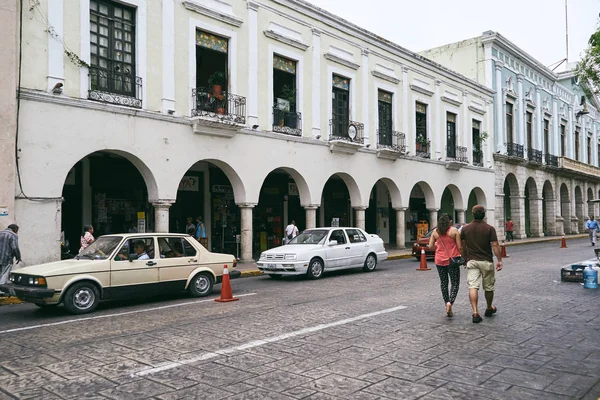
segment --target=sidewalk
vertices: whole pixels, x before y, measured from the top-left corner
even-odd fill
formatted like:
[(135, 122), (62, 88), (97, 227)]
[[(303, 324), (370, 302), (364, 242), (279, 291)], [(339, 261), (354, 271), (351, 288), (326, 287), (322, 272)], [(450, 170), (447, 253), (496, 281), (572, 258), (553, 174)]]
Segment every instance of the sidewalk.
[[(506, 244), (506, 246), (510, 246), (523, 245), (532, 243), (549, 242), (560, 241), (562, 237), (560, 236), (552, 236), (552, 237), (517, 239), (512, 242)], [(241, 278), (261, 275), (261, 273), (257, 268), (255, 263), (238, 263), (236, 270), (241, 271)], [(388, 249), (388, 260), (407, 259), (412, 257), (411, 247), (403, 249), (393, 249), (395, 248)], [(22, 302), (14, 297), (0, 297), (0, 305), (18, 304)], [(565, 235), (566, 240), (584, 238), (588, 237), (588, 234), (579, 234), (575, 235)]]

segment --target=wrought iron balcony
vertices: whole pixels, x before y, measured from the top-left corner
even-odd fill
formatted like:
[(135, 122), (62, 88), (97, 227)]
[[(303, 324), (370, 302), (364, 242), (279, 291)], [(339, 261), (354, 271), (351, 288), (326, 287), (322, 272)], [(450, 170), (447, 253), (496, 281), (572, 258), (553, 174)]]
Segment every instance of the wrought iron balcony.
[(519, 144), (508, 142), (510, 143), (506, 143), (507, 153), (507, 155), (511, 157), (515, 157), (524, 158), (524, 146)]
[(449, 161), (454, 161), (464, 163), (468, 163), (467, 150), (467, 148), (462, 146), (457, 146), (453, 147), (447, 147), (446, 152), (447, 150), (446, 160)]
[(473, 165), (476, 166), (483, 167), (483, 152), (481, 151), (473, 150)]
[(546, 153), (545, 156), (545, 161), (546, 165), (554, 167), (558, 167), (558, 157), (549, 153)]
[(431, 158), (431, 141), (425, 141), (421, 140), (416, 142), (416, 149), (415, 154), (417, 157), (426, 158)]
[(302, 136), (302, 116), (300, 112), (293, 112), (282, 110), (274, 106), (273, 111), (273, 131), (290, 135), (298, 136)]
[(343, 121), (338, 119), (330, 119), (329, 123), (330, 125), (330, 141), (346, 141), (352, 143), (360, 144), (364, 144), (364, 124), (358, 122), (346, 120)]
[(246, 120), (246, 98), (235, 94), (223, 92), (219, 95), (215, 95), (208, 88), (197, 88), (192, 90), (192, 100), (195, 107), (191, 112), (191, 117), (211, 117), (226, 122), (238, 124), (245, 124)]
[(539, 150), (529, 148), (527, 151), (528, 155), (528, 160), (531, 162), (541, 164), (542, 162), (542, 152)]
[(405, 134), (400, 132), (384, 129), (378, 129), (377, 132), (378, 139), (377, 148), (380, 149), (387, 149), (403, 154), (406, 152), (406, 138)]
[(108, 103), (138, 108), (142, 108), (142, 78), (134, 76), (133, 74), (126, 72), (116, 72), (107, 70), (92, 66), (89, 66), (89, 83), (88, 98), (91, 100)]

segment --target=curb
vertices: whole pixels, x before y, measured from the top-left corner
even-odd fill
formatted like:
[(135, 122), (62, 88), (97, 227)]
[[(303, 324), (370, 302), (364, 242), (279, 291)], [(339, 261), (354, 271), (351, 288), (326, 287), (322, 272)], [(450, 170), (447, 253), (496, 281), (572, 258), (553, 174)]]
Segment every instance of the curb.
[(254, 270), (251, 270), (241, 271), (241, 275), (240, 278), (256, 276), (263, 274), (257, 269)]
[[(530, 244), (548, 242), (557, 242), (562, 240), (562, 236), (553, 236), (546, 238), (540, 238), (524, 242), (512, 242), (506, 243), (505, 241), (505, 246), (516, 246)], [(587, 238), (589, 234), (579, 234), (575, 235), (564, 236), (567, 241), (571, 239), (578, 239)]]
[(16, 304), (20, 304), (23, 303), (22, 301), (15, 297), (4, 297), (0, 298), (0, 306)]

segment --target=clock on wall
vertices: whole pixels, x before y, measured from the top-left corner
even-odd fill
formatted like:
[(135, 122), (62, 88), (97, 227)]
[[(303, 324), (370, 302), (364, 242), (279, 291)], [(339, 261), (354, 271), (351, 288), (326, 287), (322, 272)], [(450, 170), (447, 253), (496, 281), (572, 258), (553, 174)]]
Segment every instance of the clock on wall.
[(357, 129), (355, 125), (354, 124), (350, 124), (348, 127), (348, 137), (353, 140), (354, 140), (357, 134)]

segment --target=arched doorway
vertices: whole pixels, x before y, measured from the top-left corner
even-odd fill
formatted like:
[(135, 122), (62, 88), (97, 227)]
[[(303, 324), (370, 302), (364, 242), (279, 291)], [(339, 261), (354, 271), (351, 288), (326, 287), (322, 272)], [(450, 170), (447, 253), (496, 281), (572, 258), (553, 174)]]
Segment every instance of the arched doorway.
[(482, 189), (478, 187), (472, 189), (469, 195), (468, 202), (466, 213), (466, 223), (470, 223), (473, 219), (472, 208), (476, 205), (482, 205), (487, 208), (486, 200), (485, 195)]
[[(365, 213), (365, 230), (369, 233), (374, 233), (380, 236), (385, 243), (392, 246), (398, 246), (397, 240), (398, 236), (397, 232), (398, 224), (402, 223), (403, 217), (400, 222), (397, 219), (397, 214), (393, 207), (399, 208), (401, 204), (399, 189), (393, 181), (387, 178), (383, 178), (378, 180), (373, 186), (369, 198), (369, 206)], [(405, 243), (401, 243), (399, 247), (404, 247)]]
[(560, 188), (561, 215), (563, 219), (563, 232), (569, 235), (572, 231), (571, 226), (571, 212), (570, 207), (571, 203), (567, 186), (563, 183)]
[(585, 207), (582, 190), (581, 190), (580, 186), (575, 186), (575, 209), (577, 220), (577, 232), (573, 233), (584, 232), (585, 228), (586, 219), (585, 212)]
[(203, 160), (197, 162), (188, 169), (182, 177), (178, 186), (176, 202), (171, 206), (169, 226), (171, 232), (187, 233), (186, 227), (188, 218), (192, 218), (192, 222), (196, 227), (201, 222), (204, 226), (205, 238), (200, 238), (202, 243), (209, 251), (218, 252), (240, 256), (236, 236), (241, 234), (241, 218), (240, 211), (236, 203), (237, 192), (244, 189), (238, 174), (226, 163), (216, 160)]
[(417, 240), (418, 234), (418, 224), (427, 223), (427, 228), (430, 229), (437, 225), (437, 209), (433, 192), (430, 186), (425, 182), (421, 181), (414, 185), (411, 191), (409, 202), (407, 229), (407, 237), (412, 241)]
[(65, 239), (69, 241), (72, 254), (78, 254), (80, 246), (80, 238), (83, 226), (90, 224), (94, 227), (94, 237), (106, 234), (148, 231), (154, 231), (154, 208), (149, 202), (148, 190), (157, 191), (153, 175), (140, 160), (129, 154), (117, 151), (97, 151), (83, 158), (72, 167), (65, 180), (62, 192), (63, 201), (61, 219), (61, 230)]
[(539, 237), (541, 233), (540, 223), (541, 223), (539, 212), (539, 205), (537, 185), (534, 179), (530, 177), (526, 182), (524, 193), (525, 201), (524, 199), (525, 234), (529, 237)]
[(461, 214), (464, 210), (462, 196), (459, 189), (454, 185), (449, 185), (444, 189), (441, 200), (440, 213), (446, 213), (453, 221), (453, 223), (464, 222), (464, 214), (459, 215), (459, 211)]
[[(295, 171), (282, 168), (278, 168), (269, 173), (262, 184), (258, 205), (254, 208), (253, 223), (253, 253), (256, 258), (262, 251), (282, 245), (285, 234), (285, 227), (293, 220), (301, 233), (306, 227), (306, 213), (301, 204), (301, 193), (299, 186), (307, 188), (304, 179)], [(294, 179), (290, 171), (298, 178)]]
[[(520, 199), (520, 192), (517, 179), (514, 174), (511, 173), (506, 176), (503, 189), (504, 197), (504, 222), (510, 217), (514, 224), (514, 238), (520, 238), (524, 236), (523, 232), (523, 228), (521, 220)], [(504, 223), (502, 228), (504, 231)]]
[(353, 178), (346, 174), (339, 173), (331, 176), (327, 181), (324, 186), (322, 194), (321, 206), (318, 211), (317, 218), (317, 226), (325, 227), (332, 226), (355, 226), (352, 205), (350, 189), (354, 191), (356, 196), (358, 189)]
[(555, 221), (556, 215), (556, 203), (554, 194), (554, 190), (550, 181), (546, 180), (544, 183), (542, 194), (542, 212), (543, 228), (543, 232), (545, 236), (555, 235), (558, 234), (556, 227)]

